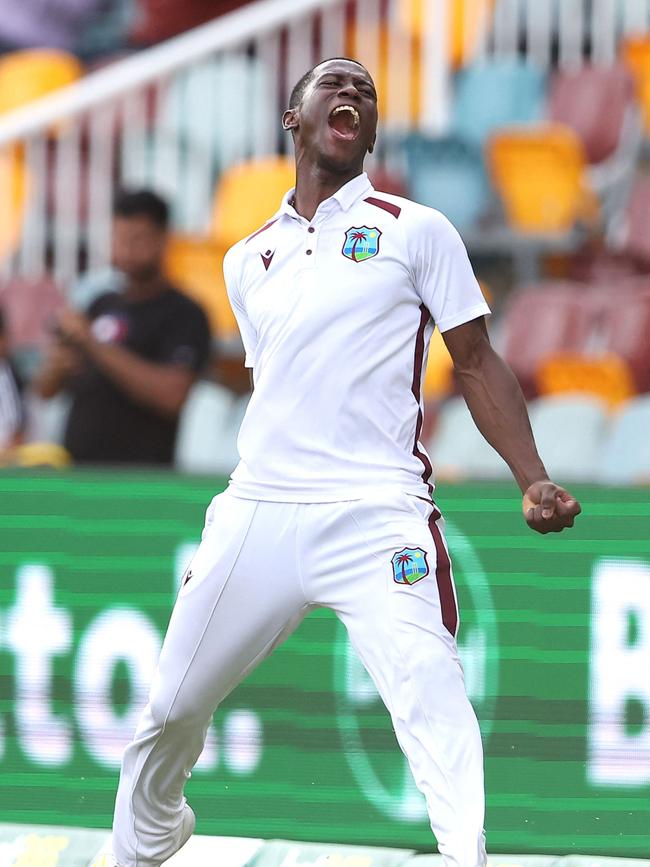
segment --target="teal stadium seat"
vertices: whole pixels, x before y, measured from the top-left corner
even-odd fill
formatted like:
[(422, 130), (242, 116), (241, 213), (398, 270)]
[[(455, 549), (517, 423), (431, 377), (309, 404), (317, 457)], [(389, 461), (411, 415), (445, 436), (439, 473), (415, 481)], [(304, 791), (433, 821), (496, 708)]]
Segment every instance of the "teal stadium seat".
[(427, 444), (427, 450), (432, 460), (436, 479), (451, 480), (467, 478), (488, 479), (510, 479), (510, 471), (507, 465), (498, 454), (485, 440), (479, 432), (462, 397), (453, 397), (446, 402), (441, 409), (435, 431), (431, 439)]
[(461, 71), (457, 78), (449, 134), (440, 138), (432, 138), (414, 132), (404, 140), (409, 194), (419, 202), (439, 210), (448, 217), (461, 233), (470, 230), (491, 207), (493, 197), (484, 162), (483, 147), (488, 137), (495, 129), (514, 123), (526, 123), (540, 120), (544, 109), (546, 77), (536, 66), (515, 60), (493, 60), (479, 62)]
[(535, 65), (515, 59), (495, 59), (477, 63), (460, 71), (457, 78), (452, 111), (451, 134), (468, 144), (482, 149), (491, 133), (504, 126), (539, 122), (543, 118), (546, 96), (546, 74)]
[(540, 455), (551, 478), (559, 484), (576, 481), (595, 482), (599, 475), (601, 455), (608, 429), (608, 414), (606, 405), (600, 399), (576, 393), (567, 395), (539, 398), (528, 405), (531, 424)]
[(238, 462), (237, 436), (250, 396), (237, 397), (229, 390), (213, 382), (200, 381), (192, 388), (181, 414), (175, 452), (175, 467), (183, 472), (229, 475)]
[(441, 211), (461, 233), (472, 228), (490, 204), (492, 197), (480, 150), (455, 138), (432, 139), (418, 134), (411, 134), (406, 139), (404, 145), (407, 167), (407, 183), (409, 195), (418, 202)]
[(603, 483), (625, 485), (639, 483), (650, 484), (650, 395), (644, 395), (631, 400), (622, 407), (612, 423), (611, 430), (602, 450), (598, 480)]

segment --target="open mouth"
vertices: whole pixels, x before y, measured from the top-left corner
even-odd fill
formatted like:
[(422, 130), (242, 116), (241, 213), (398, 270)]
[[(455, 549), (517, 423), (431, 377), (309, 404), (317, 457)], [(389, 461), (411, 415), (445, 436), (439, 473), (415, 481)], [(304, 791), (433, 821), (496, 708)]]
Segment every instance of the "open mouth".
[(339, 105), (329, 114), (328, 123), (334, 134), (339, 138), (349, 141), (354, 141), (358, 137), (360, 129), (360, 117), (357, 109), (350, 105)]

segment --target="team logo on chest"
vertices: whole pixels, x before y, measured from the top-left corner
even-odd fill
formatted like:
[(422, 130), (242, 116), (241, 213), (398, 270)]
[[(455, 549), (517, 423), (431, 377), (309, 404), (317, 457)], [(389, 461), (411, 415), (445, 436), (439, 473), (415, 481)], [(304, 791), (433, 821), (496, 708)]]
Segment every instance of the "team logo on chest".
[(379, 251), (379, 242), (382, 232), (376, 227), (361, 226), (348, 229), (345, 235), (345, 241), (342, 250), (343, 255), (355, 262), (362, 262), (377, 255)]
[(392, 565), (394, 581), (399, 584), (407, 585), (411, 585), (425, 578), (429, 573), (429, 568), (426, 553), (423, 549), (418, 547), (414, 548), (404, 548), (394, 554), (391, 561)]

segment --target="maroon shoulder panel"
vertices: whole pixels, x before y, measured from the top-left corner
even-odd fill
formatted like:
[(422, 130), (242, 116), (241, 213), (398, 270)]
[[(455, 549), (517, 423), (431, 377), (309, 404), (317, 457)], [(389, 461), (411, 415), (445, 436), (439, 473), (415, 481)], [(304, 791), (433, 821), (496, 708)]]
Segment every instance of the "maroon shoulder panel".
[(260, 234), (272, 226), (276, 222), (278, 218), (274, 218), (276, 219), (272, 220), (248, 237), (245, 243), (247, 243)]
[(397, 219), (400, 215), (401, 211), (400, 207), (394, 204), (375, 197), (367, 197), (364, 201), (384, 210)]

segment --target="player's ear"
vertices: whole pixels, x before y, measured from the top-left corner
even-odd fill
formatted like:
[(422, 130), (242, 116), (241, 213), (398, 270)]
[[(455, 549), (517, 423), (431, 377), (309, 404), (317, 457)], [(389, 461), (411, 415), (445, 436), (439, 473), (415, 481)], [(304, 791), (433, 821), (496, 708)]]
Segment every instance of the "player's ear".
[(371, 143), (368, 148), (368, 153), (371, 154), (373, 153), (376, 140), (376, 133)]
[(298, 122), (297, 113), (296, 109), (289, 109), (284, 112), (282, 119), (282, 125), (284, 130), (292, 130), (298, 127)]

